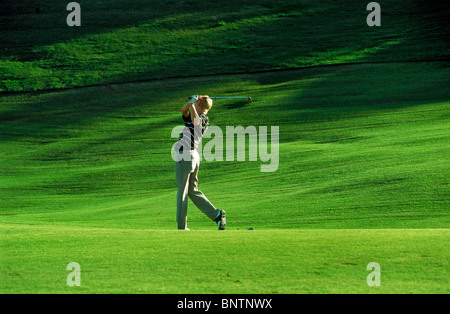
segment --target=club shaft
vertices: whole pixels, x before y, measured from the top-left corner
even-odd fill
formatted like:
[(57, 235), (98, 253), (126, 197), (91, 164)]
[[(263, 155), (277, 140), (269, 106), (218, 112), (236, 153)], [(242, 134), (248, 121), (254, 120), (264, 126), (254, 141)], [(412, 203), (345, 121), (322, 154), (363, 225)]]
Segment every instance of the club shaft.
[(250, 97), (230, 97), (222, 96), (218, 97), (216, 96), (212, 96), (207, 98), (216, 99), (247, 99)]

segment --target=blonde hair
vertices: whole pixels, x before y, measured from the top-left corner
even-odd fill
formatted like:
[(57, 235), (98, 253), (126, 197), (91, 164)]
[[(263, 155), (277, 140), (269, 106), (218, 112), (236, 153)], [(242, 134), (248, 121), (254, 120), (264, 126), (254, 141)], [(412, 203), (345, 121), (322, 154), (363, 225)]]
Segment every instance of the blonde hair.
[(212, 106), (213, 102), (211, 98), (207, 97), (203, 97), (200, 101), (200, 106), (205, 110), (210, 110), (210, 109)]

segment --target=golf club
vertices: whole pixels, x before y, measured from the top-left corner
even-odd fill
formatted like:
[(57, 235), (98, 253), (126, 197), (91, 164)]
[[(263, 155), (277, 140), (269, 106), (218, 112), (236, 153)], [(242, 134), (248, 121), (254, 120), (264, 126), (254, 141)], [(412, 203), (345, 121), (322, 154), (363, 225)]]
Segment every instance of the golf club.
[(247, 99), (247, 101), (250, 105), (253, 101), (251, 97), (242, 97), (226, 96), (210, 96), (207, 98), (216, 99)]
[(214, 99), (247, 99), (247, 101), (249, 104), (252, 103), (252, 98), (250, 97), (242, 97), (226, 96), (209, 96), (209, 98)]

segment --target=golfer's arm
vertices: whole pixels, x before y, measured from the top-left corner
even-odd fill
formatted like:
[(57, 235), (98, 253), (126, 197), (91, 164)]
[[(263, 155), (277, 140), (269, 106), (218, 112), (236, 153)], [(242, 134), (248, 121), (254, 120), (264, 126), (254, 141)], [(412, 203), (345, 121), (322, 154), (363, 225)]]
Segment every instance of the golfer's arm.
[(181, 109), (181, 113), (182, 111), (183, 116), (188, 117), (189, 113), (189, 109), (191, 108), (192, 104), (188, 102), (189, 103), (186, 103)]
[(200, 124), (200, 120), (197, 112), (194, 105), (190, 108), (191, 120), (193, 122), (194, 126), (198, 125)]

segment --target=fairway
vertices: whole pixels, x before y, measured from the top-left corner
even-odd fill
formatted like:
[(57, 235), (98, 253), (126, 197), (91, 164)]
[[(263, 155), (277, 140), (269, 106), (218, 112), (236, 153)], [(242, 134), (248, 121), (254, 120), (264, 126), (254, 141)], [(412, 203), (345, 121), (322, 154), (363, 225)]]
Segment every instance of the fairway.
[[(446, 138), (449, 130), (447, 93), (439, 79), (446, 70), (439, 64), (371, 65), (311, 69), (300, 71), (196, 79), (188, 83), (184, 80), (100, 87), (56, 93), (4, 97), (3, 109), (1, 171), (3, 213), (0, 217), (2, 234), (2, 292), (107, 293), (448, 293), (449, 254), (448, 214)], [(276, 173), (278, 180), (269, 184), (274, 173), (261, 173), (259, 162), (202, 162), (201, 190), (228, 212), (228, 231), (219, 234), (206, 217), (191, 204), (188, 211), (189, 234), (175, 230), (173, 162), (170, 157), (170, 129), (178, 123), (178, 116), (146, 101), (154, 94), (164, 95), (164, 106), (176, 108), (183, 95), (183, 90), (209, 90), (219, 93), (230, 88), (237, 88), (253, 95), (257, 102), (233, 108), (235, 101), (218, 103), (211, 116), (224, 126), (232, 119), (256, 125), (267, 123), (272, 111), (279, 113), (274, 121), (280, 125), (280, 166)], [(391, 88), (391, 103), (384, 101), (377, 106), (376, 85), (384, 86), (383, 77), (395, 69), (398, 77), (409, 76), (401, 90)], [(66, 265), (71, 262), (81, 263), (83, 286), (70, 290), (66, 283)], [(414, 93), (416, 83), (424, 75), (428, 75), (429, 93), (435, 101), (417, 101), (428, 97), (421, 91), (398, 104), (395, 93)], [(368, 287), (366, 266), (372, 262), (380, 263), (383, 276), (381, 287)], [(356, 79), (371, 97), (371, 103), (361, 103), (352, 88), (342, 89), (343, 84), (353, 87), (354, 71), (363, 71)], [(165, 92), (168, 85), (181, 92), (177, 94)], [(262, 106), (267, 114), (255, 115)], [(132, 97), (125, 107), (123, 98)], [(36, 110), (30, 103), (42, 104)], [(161, 128), (151, 127), (163, 121)]]
[[(405, 230), (280, 230), (215, 232), (209, 231), (193, 231), (189, 233), (173, 231), (45, 226), (2, 226), (4, 236), (2, 243), (2, 292), (37, 293), (171, 293), (180, 294), (201, 293), (226, 294), (329, 293), (449, 293), (448, 285), (449, 231), (444, 229), (426, 230), (409, 229)], [(81, 286), (69, 289), (64, 278), (70, 273), (65, 270), (68, 261), (76, 261), (81, 265)], [(382, 267), (382, 286), (370, 288), (365, 281), (370, 272), (366, 270), (366, 265), (376, 260)], [(13, 266), (17, 258), (21, 258), (21, 271)]]
[[(425, 1), (382, 2), (382, 27), (368, 27), (366, 5), (329, 1), (235, 1), (226, 6), (218, 2), (162, 1), (114, 1), (82, 3), (83, 27), (67, 28), (65, 6), (54, 0), (38, 8), (29, 8), (25, 0), (0, 5), (2, 39), (0, 50), (0, 293), (143, 293), (158, 294), (449, 293), (450, 199), (449, 188), (450, 80), (445, 8), (437, 2), (432, 10)], [(199, 187), (216, 207), (227, 211), (227, 229), (221, 232), (190, 200), (188, 211), (188, 232), (177, 230), (175, 163), (170, 152), (180, 133), (173, 129), (183, 125), (180, 109), (192, 94), (252, 98), (251, 104), (245, 99), (216, 99), (208, 115), (211, 124), (201, 146), (205, 152), (214, 144), (214, 161), (204, 153), (199, 173)], [(250, 133), (241, 152), (235, 136), (225, 137), (228, 127), (258, 130), (257, 145), (252, 145)], [(276, 159), (264, 160), (261, 153), (261, 128), (268, 127), (269, 151), (278, 148)], [(68, 263), (80, 264), (81, 286), (68, 286)], [(369, 263), (380, 264), (381, 286), (368, 285)], [(261, 171), (272, 162), (272, 172)], [(254, 147), (257, 159), (250, 159)], [(223, 137), (212, 131), (219, 129)]]
[[(407, 64), (356, 65), (237, 76), (233, 75), (191, 79), (179, 79), (57, 92), (6, 96), (2, 98), (0, 155), (3, 213), (0, 220), (8, 222), (55, 224), (97, 227), (166, 229), (173, 226), (175, 187), (174, 162), (169, 154), (176, 138), (171, 138), (172, 129), (181, 124), (177, 110), (188, 90), (209, 90), (211, 94), (232, 91), (254, 95), (255, 101), (251, 104), (230, 100), (217, 101), (210, 115), (213, 125), (223, 128), (230, 125), (278, 125), (280, 129), (279, 167), (276, 172), (260, 172), (262, 161), (250, 162), (246, 150), (246, 161), (202, 161), (199, 186), (218, 208), (229, 209), (230, 227), (242, 229), (250, 228), (443, 228), (449, 225), (448, 202), (448, 176), (449, 92), (443, 79), (448, 70), (442, 63)], [(192, 206), (188, 216), (189, 224), (196, 228), (213, 228), (200, 211)], [(157, 104), (152, 101), (156, 94), (161, 101)], [(211, 139), (204, 138), (204, 145)]]

